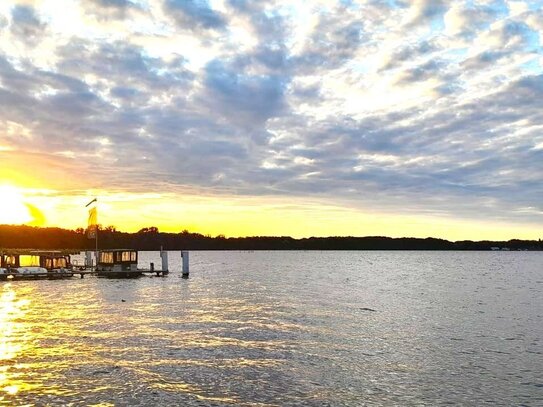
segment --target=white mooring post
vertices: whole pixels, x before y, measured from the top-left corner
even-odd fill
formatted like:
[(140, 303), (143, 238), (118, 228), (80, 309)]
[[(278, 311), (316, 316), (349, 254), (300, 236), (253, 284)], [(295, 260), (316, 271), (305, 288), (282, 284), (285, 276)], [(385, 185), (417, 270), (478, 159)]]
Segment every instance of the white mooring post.
[(182, 276), (184, 277), (188, 277), (189, 275), (189, 252), (187, 251), (181, 251), (182, 263)]
[(160, 254), (161, 258), (162, 266), (162, 272), (163, 274), (167, 274), (169, 272), (168, 267), (168, 252), (166, 251), (161, 250)]
[(92, 252), (90, 251), (86, 251), (85, 254), (85, 267), (92, 268), (93, 264), (92, 256)]

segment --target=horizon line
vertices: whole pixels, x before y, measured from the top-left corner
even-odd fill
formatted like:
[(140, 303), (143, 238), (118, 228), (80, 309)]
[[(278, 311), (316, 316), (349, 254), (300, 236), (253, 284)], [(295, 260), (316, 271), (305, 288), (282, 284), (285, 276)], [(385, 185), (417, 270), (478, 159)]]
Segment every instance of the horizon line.
[[(117, 229), (115, 226), (111, 225), (104, 227), (98, 224), (100, 232), (113, 233), (135, 234), (144, 233), (171, 234), (177, 235), (185, 233), (192, 235), (199, 235), (207, 238), (218, 239), (238, 239), (261, 238), (286, 238), (294, 240), (313, 239), (323, 239), (346, 238), (362, 239), (367, 238), (380, 238), (396, 240), (406, 239), (429, 240), (439, 240), (453, 243), (458, 242), (509, 242), (513, 241), (534, 242), (540, 242), (542, 238), (536, 239), (528, 239), (512, 238), (505, 240), (490, 240), (486, 239), (482, 240), (463, 239), (459, 240), (451, 240), (439, 237), (428, 236), (424, 237), (405, 236), (397, 237), (382, 235), (368, 235), (362, 236), (358, 235), (339, 235), (317, 236), (294, 237), (289, 235), (264, 235), (230, 236), (220, 233), (214, 236), (210, 234), (206, 234), (185, 229), (177, 232), (167, 231), (161, 231), (155, 226), (144, 227), (134, 232), (129, 232)], [(73, 229), (56, 226), (38, 226), (22, 224), (0, 224), (0, 228), (5, 227), (20, 228), (43, 229), (58, 229), (77, 233), (86, 232), (87, 228), (80, 227)], [(107, 229), (111, 227), (115, 228), (112, 231)], [(148, 231), (153, 228), (157, 231)]]

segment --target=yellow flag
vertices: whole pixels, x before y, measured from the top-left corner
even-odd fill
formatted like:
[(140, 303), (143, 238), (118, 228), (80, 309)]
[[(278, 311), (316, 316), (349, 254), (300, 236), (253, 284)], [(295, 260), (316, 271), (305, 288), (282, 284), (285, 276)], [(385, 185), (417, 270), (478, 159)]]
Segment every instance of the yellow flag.
[(87, 236), (90, 240), (91, 239), (96, 237), (97, 221), (97, 209), (98, 208), (94, 207), (90, 209), (89, 210)]
[(89, 208), (88, 225), (89, 227), (97, 225), (97, 209), (98, 208), (94, 207), (90, 209)]

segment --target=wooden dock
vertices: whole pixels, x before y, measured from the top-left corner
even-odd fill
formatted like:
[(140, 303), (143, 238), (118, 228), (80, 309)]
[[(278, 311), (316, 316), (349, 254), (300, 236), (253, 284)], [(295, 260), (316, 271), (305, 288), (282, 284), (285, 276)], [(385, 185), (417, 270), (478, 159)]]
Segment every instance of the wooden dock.
[[(69, 251), (61, 250), (54, 250), (48, 251), (42, 250), (14, 249), (7, 252), (0, 252), (0, 281), (52, 279), (68, 279), (78, 276), (82, 278), (88, 275), (115, 279), (122, 278), (136, 278), (147, 275), (165, 276), (169, 274), (168, 265), (168, 252), (161, 249), (160, 254), (162, 266), (159, 270), (155, 268), (154, 263), (150, 263), (149, 268), (138, 268), (138, 252), (133, 249), (112, 249), (99, 251), (94, 265), (91, 259), (90, 252), (85, 252), (85, 264), (79, 264), (71, 261)], [(189, 270), (189, 255), (188, 251), (182, 251), (182, 278), (188, 278)], [(21, 266), (21, 256), (31, 256), (40, 258), (27, 265)]]
[(0, 273), (0, 281), (15, 280), (20, 280), (53, 279), (68, 279), (78, 275), (82, 278), (86, 275), (94, 274), (94, 271), (88, 270), (73, 270), (75, 271), (55, 272), (31, 273), (9, 272)]
[(82, 278), (89, 275), (110, 278), (137, 278), (147, 274), (159, 276), (164, 276), (168, 274), (168, 271), (159, 270), (139, 269), (136, 271), (113, 271), (105, 272), (103, 271), (99, 272), (93, 269), (87, 269), (75, 270), (71, 271), (59, 272), (28, 273), (8, 272), (0, 273), (0, 281), (17, 280), (29, 280), (46, 279), (50, 280), (63, 279), (69, 279), (78, 276)]

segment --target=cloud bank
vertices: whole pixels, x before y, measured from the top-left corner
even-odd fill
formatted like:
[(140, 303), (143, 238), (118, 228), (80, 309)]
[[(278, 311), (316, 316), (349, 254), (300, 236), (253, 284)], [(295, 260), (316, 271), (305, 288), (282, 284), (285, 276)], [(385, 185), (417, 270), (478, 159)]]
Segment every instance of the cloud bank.
[(87, 0), (68, 2), (62, 12), (41, 1), (33, 5), (9, 0), (0, 6), (0, 157), (21, 168), (32, 158), (42, 174), (57, 170), (46, 163), (61, 161), (66, 172), (83, 173), (81, 189), (101, 187), (121, 191), (152, 191), (159, 189), (181, 194), (188, 189), (241, 196), (308, 197), (365, 210), (383, 209), (392, 213), (425, 214), (543, 224), (543, 72), (542, 65), (543, 13), (540, 1), (440, 1), (316, 0), (307, 2), (223, 0)]

